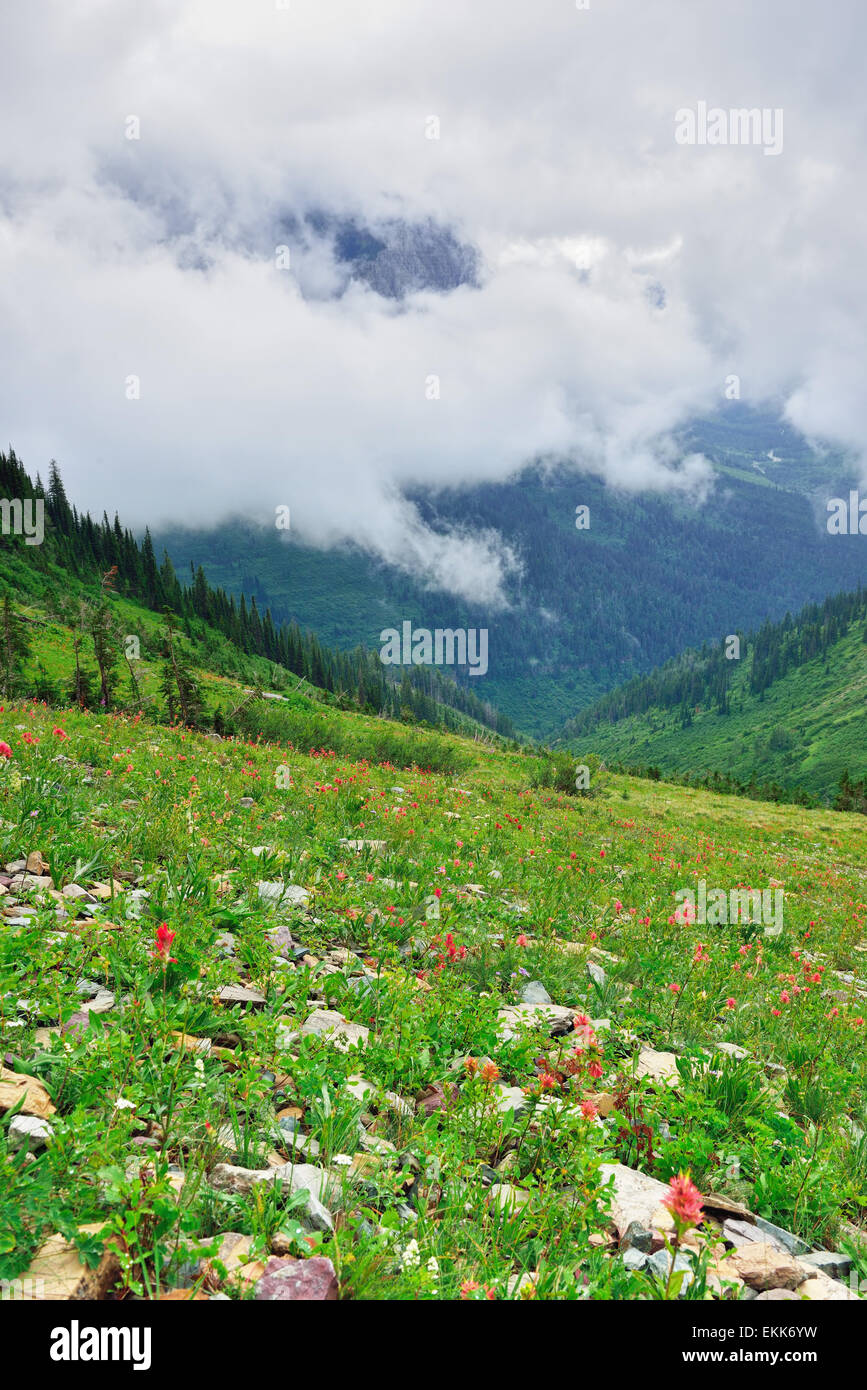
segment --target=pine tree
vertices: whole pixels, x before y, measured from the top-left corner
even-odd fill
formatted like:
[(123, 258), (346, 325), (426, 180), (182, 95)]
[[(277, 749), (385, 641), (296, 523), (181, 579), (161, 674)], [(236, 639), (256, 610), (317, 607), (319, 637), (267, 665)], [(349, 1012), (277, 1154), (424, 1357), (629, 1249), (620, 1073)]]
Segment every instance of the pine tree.
[(175, 722), (179, 718), (184, 725), (195, 727), (201, 722), (205, 709), (201, 688), (191, 668), (177, 632), (176, 616), (166, 608), (164, 618), (163, 659), (161, 681), (161, 689), (166, 702), (166, 711), (170, 721)]
[(3, 597), (2, 610), (0, 614), (0, 694), (9, 699), (24, 686), (24, 665), (30, 653), (30, 642), (24, 620), (13, 610), (8, 594)]

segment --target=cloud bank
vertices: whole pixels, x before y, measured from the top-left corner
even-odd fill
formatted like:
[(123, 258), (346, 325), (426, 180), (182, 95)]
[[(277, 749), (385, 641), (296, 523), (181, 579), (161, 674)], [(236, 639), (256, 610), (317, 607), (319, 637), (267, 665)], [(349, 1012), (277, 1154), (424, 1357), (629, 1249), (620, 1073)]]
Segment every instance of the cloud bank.
[[(432, 532), (402, 490), (505, 479), (533, 458), (568, 459), (622, 487), (707, 492), (711, 469), (698, 455), (682, 460), (671, 440), (678, 425), (721, 404), (727, 375), (738, 374), (744, 401), (775, 400), (798, 428), (864, 454), (867, 402), (860, 378), (865, 346), (863, 45), (867, 26), (860, 0), (834, 0), (819, 12), (804, 0), (734, 0), (724, 7), (678, 0), (593, 0), (586, 11), (563, 0), (367, 0), (363, 7), (345, 0), (159, 0), (146, 6), (115, 0), (47, 0), (8, 19), (3, 47), (0, 116), (10, 139), (0, 162), (0, 394), (4, 432), (32, 471), (57, 457), (73, 498), (99, 513), (117, 508), (130, 524), (207, 525), (235, 511), (267, 519), (289, 504), (294, 533), (319, 546), (350, 539), (433, 583), (493, 604), (519, 561), (497, 536)], [(675, 112), (701, 103), (783, 110), (784, 148), (772, 159), (758, 146), (685, 146), (675, 141)]]

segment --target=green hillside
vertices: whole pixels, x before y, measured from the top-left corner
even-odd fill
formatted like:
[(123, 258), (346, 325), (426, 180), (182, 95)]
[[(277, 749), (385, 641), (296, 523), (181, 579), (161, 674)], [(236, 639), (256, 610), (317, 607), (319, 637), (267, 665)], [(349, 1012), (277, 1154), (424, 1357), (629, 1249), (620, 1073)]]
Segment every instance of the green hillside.
[(766, 627), (751, 639), (743, 637), (740, 660), (726, 660), (722, 640), (713, 652), (688, 653), (649, 676), (616, 690), (567, 726), (564, 735), (567, 745), (591, 750), (611, 763), (658, 768), (665, 774), (715, 773), (766, 788), (774, 785), (789, 795), (798, 789), (829, 804), (846, 770), (858, 781), (867, 773), (867, 594), (848, 595), (851, 617), (824, 619), (815, 605), (787, 623)]

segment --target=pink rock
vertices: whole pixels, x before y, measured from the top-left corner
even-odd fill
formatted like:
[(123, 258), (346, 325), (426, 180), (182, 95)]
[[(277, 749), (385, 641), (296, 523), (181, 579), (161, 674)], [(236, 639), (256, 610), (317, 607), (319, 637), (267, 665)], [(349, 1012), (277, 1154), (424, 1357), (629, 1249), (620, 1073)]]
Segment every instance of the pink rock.
[(293, 1301), (336, 1301), (338, 1297), (338, 1285), (332, 1261), (323, 1257), (313, 1257), (302, 1259), (271, 1257), (266, 1264), (264, 1273), (255, 1286), (254, 1298), (258, 1301), (278, 1300)]

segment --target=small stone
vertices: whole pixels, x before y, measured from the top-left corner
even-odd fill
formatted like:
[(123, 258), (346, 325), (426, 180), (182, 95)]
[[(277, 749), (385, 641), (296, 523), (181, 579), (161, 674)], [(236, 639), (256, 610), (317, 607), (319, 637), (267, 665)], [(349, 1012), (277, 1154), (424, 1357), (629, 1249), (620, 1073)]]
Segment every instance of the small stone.
[(801, 1301), (801, 1297), (800, 1293), (789, 1289), (781, 1288), (776, 1288), (763, 1291), (755, 1296), (755, 1301)]
[(273, 1255), (266, 1263), (264, 1273), (255, 1286), (254, 1297), (255, 1301), (336, 1301), (338, 1297), (338, 1284), (332, 1261), (318, 1255), (305, 1259), (281, 1258)]
[(631, 1221), (621, 1239), (620, 1246), (622, 1250), (632, 1249), (649, 1255), (654, 1247), (654, 1232), (637, 1221)]
[(383, 1098), (386, 1107), (400, 1118), (407, 1119), (413, 1119), (415, 1111), (412, 1105), (394, 1092), (389, 1091), (384, 1093)]
[(330, 1042), (340, 1051), (345, 1052), (352, 1046), (359, 1046), (367, 1042), (369, 1035), (369, 1029), (362, 1025), (350, 1022), (336, 1011), (317, 1009), (307, 1018), (300, 1030), (303, 1035), (317, 1035)]
[(372, 1095), (375, 1091), (375, 1087), (369, 1082), (359, 1075), (354, 1074), (347, 1078), (345, 1085), (346, 1092), (362, 1104), (366, 1103), (368, 1097)]
[[(671, 1256), (667, 1250), (662, 1248), (647, 1258), (646, 1268), (662, 1281), (667, 1281), (671, 1267)], [(684, 1251), (679, 1251), (674, 1260), (674, 1274), (682, 1272), (685, 1276), (681, 1284), (681, 1292), (694, 1281), (694, 1267), (692, 1259)]]
[(31, 1152), (36, 1152), (47, 1146), (54, 1139), (54, 1130), (48, 1122), (35, 1116), (19, 1114), (12, 1119), (8, 1127), (7, 1138), (10, 1149), (17, 1150), (24, 1148)]
[(0, 1112), (17, 1108), (23, 1097), (20, 1113), (26, 1116), (35, 1116), (42, 1119), (46, 1119), (55, 1113), (55, 1108), (45, 1087), (35, 1078), (27, 1074), (19, 1074), (3, 1066), (0, 1069)]
[(88, 890), (77, 884), (72, 883), (65, 886), (62, 890), (62, 896), (73, 901), (95, 901), (94, 897)]
[(642, 1047), (639, 1056), (636, 1069), (636, 1077), (641, 1078), (645, 1077), (655, 1082), (666, 1082), (670, 1080), (679, 1080), (676, 1054), (666, 1051), (657, 1051), (648, 1047)]
[(225, 985), (219, 992), (219, 1001), (226, 1005), (240, 1005), (251, 1008), (262, 1008), (266, 1002), (265, 996), (258, 991), (243, 986)]
[(781, 1251), (769, 1242), (746, 1244), (732, 1253), (722, 1262), (721, 1268), (731, 1266), (744, 1281), (759, 1292), (776, 1288), (794, 1289), (804, 1279), (803, 1269), (789, 1253)]
[(607, 975), (603, 968), (594, 961), (587, 961), (587, 971), (591, 978), (598, 988), (602, 989), (606, 986), (607, 980)]
[(505, 1114), (512, 1110), (517, 1115), (527, 1107), (527, 1097), (521, 1087), (509, 1087), (498, 1083), (494, 1089), (494, 1099), (498, 1113)]
[(757, 1215), (756, 1224), (760, 1230), (782, 1246), (793, 1255), (804, 1255), (811, 1252), (811, 1247), (806, 1241)]
[(525, 1272), (519, 1275), (512, 1275), (507, 1282), (507, 1297), (513, 1299), (526, 1299), (535, 1296), (536, 1274), (529, 1272)]
[(553, 1002), (550, 996), (544, 986), (540, 981), (534, 980), (526, 983), (522, 989), (520, 995), (521, 1002), (531, 1004), (552, 1004)]
[(305, 907), (309, 901), (310, 893), (301, 886), (280, 881), (259, 881), (257, 885), (258, 897), (262, 901), (289, 907)]
[(611, 1216), (621, 1242), (632, 1223), (636, 1223), (651, 1230), (653, 1237), (653, 1248), (658, 1249), (664, 1245), (663, 1233), (673, 1229), (673, 1219), (661, 1202), (669, 1193), (668, 1185), (621, 1164), (602, 1164), (600, 1170), (603, 1178), (613, 1178), (613, 1196)]
[(490, 1196), (500, 1208), (507, 1211), (511, 1214), (524, 1207), (530, 1200), (530, 1193), (522, 1189), (516, 1188), (510, 1184), (496, 1183), (489, 1188)]
[(800, 1256), (802, 1264), (812, 1266), (833, 1279), (842, 1281), (847, 1279), (853, 1266), (853, 1259), (844, 1253), (831, 1251), (819, 1251)]
[(84, 1013), (92, 1013), (101, 1014), (109, 1011), (115, 1006), (115, 995), (110, 991), (100, 988), (94, 999), (85, 1003), (81, 1008)]
[(858, 1300), (859, 1295), (845, 1284), (830, 1277), (822, 1271), (816, 1271), (814, 1275), (798, 1285), (796, 1292), (801, 1297), (817, 1301), (843, 1301)]
[(622, 1258), (622, 1262), (625, 1268), (633, 1272), (642, 1270), (647, 1266), (649, 1258), (649, 1254), (635, 1247), (630, 1247), (623, 1252)]

